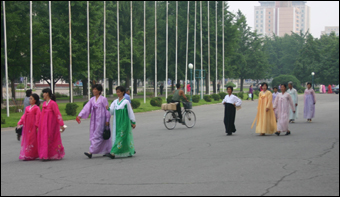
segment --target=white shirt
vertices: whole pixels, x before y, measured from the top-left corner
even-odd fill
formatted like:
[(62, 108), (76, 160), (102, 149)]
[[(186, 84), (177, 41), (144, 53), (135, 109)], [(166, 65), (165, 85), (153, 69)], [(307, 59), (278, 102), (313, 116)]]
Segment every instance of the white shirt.
[(223, 101), (222, 102), (223, 105), (225, 103), (236, 104), (236, 106), (241, 106), (242, 102), (243, 101), (236, 96), (232, 94), (230, 95), (232, 96), (226, 95)]

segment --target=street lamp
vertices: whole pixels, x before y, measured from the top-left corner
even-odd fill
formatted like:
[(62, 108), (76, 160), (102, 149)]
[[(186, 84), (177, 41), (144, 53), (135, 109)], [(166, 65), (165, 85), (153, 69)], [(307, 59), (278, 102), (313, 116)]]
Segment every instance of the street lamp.
[(314, 77), (315, 73), (313, 72), (311, 73), (312, 77), (312, 87), (314, 91)]
[(193, 64), (191, 63), (190, 62), (188, 66), (190, 70), (190, 102), (192, 102), (192, 93), (191, 88), (193, 87), (192, 84), (192, 74)]

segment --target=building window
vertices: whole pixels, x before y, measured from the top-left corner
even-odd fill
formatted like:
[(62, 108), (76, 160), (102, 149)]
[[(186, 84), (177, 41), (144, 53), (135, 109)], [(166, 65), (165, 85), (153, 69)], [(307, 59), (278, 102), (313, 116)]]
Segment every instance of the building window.
[(299, 27), (299, 24), (295, 25), (298, 27)]
[(271, 12), (268, 13), (271, 14)]
[(255, 17), (258, 18), (258, 16)]
[(296, 28), (296, 31), (299, 31), (299, 28)]
[(271, 16), (268, 17), (271, 18)]
[(258, 14), (258, 11), (256, 11), (256, 14)]
[(261, 23), (263, 23), (263, 20), (261, 20)]
[(270, 29), (267, 30), (270, 32)]
[(261, 14), (263, 14), (263, 11), (261, 11)]
[(296, 20), (297, 23), (299, 23), (299, 20)]
[(260, 26), (263, 27), (263, 25)]
[(263, 18), (263, 15), (261, 15), (261, 18)]
[(262, 32), (262, 28), (260, 31)]
[(258, 27), (258, 25), (255, 26)]
[(272, 21), (269, 20), (268, 22), (270, 23)]

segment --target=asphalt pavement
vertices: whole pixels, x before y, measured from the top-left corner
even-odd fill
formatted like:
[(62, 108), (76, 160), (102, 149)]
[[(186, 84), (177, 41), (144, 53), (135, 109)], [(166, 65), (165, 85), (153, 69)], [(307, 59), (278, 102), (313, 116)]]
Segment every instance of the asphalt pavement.
[(83, 120), (79, 126), (75, 121), (66, 121), (67, 129), (62, 135), (63, 142), (66, 154), (63, 160), (57, 161), (19, 161), (20, 144), (17, 140), (13, 129), (1, 129), (1, 195), (65, 195), (83, 195), (87, 196), (108, 195), (112, 196), (127, 195), (140, 195), (144, 196), (167, 195), (177, 196), (184, 195), (220, 195), (237, 196), (241, 195), (270, 196), (300, 196), (339, 196), (339, 95), (317, 94), (316, 116), (312, 123), (308, 123), (303, 118), (303, 95), (299, 95), (299, 118), (294, 124), (290, 124), (291, 136), (260, 136), (255, 133), (255, 128), (251, 129), (251, 125), (256, 115), (257, 101), (244, 101), (241, 110), (237, 111), (236, 123), (237, 133), (232, 136), (227, 136), (224, 132), (223, 117), (223, 104), (207, 105), (192, 108), (197, 117), (197, 125), (191, 130), (182, 125), (177, 125), (176, 130), (168, 131), (163, 124), (164, 111), (159, 111), (136, 114), (137, 126), (133, 132), (137, 154), (131, 158), (116, 159), (112, 160), (101, 155), (95, 155), (92, 159), (88, 159), (83, 153), (89, 149), (89, 120)]

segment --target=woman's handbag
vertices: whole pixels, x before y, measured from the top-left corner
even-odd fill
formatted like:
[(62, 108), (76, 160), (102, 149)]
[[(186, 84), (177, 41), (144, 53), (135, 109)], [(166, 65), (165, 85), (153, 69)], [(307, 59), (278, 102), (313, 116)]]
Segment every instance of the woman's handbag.
[[(111, 135), (110, 126), (105, 126), (107, 125), (104, 126), (103, 139), (106, 140), (110, 139)], [(105, 123), (106, 121), (106, 110), (105, 112)], [(105, 105), (104, 108), (106, 109)]]

